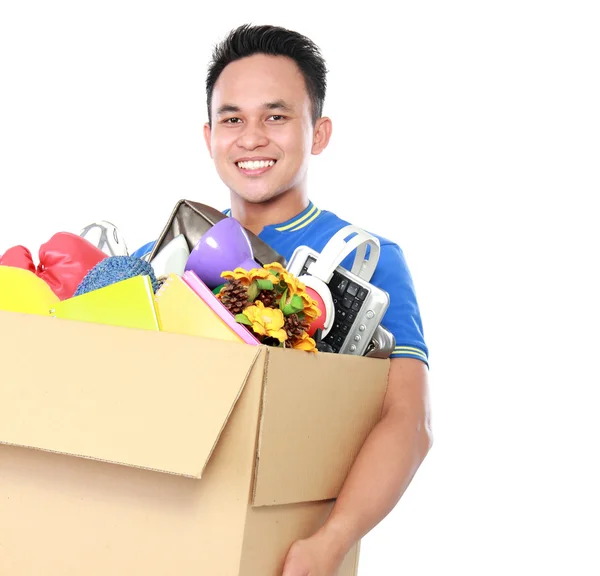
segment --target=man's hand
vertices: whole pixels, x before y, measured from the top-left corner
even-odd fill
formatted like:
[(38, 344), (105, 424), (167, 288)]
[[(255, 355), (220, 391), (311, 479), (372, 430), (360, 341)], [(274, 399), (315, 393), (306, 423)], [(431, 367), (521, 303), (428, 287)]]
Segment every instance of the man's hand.
[(343, 560), (343, 556), (336, 552), (335, 548), (326, 542), (321, 533), (317, 533), (309, 538), (297, 541), (292, 545), (287, 555), (283, 571), (282, 576), (335, 576)]
[(399, 500), (431, 447), (432, 437), (431, 433), (427, 370), (421, 361), (410, 358), (391, 359), (388, 388), (385, 397), (381, 419), (368, 436), (351, 469), (326, 523), (310, 538), (296, 542), (289, 550), (282, 576), (335, 576), (348, 550), (389, 513)]

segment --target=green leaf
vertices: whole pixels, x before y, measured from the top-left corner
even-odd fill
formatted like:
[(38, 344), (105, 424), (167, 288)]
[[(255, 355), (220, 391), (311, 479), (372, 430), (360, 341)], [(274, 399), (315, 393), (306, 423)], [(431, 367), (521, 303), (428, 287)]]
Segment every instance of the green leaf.
[(256, 281), (258, 289), (261, 290), (273, 290), (273, 285), (272, 281), (264, 279), (257, 279)]
[(250, 326), (252, 326), (252, 324), (248, 318), (245, 314), (237, 314), (235, 317), (236, 322)]
[(252, 302), (257, 298), (260, 291), (258, 285), (257, 281), (253, 281), (249, 286), (247, 292), (249, 301)]
[(287, 285), (286, 288), (282, 294), (280, 298), (279, 305), (280, 311), (281, 309), (284, 313), (285, 315), (284, 309), (286, 305), (287, 295)]
[(297, 294), (293, 296), (289, 304), (285, 305), (282, 310), (284, 315), (287, 316), (297, 313), (303, 310), (303, 304), (300, 297), (297, 298), (300, 300), (300, 304), (298, 306), (298, 302), (296, 299)]

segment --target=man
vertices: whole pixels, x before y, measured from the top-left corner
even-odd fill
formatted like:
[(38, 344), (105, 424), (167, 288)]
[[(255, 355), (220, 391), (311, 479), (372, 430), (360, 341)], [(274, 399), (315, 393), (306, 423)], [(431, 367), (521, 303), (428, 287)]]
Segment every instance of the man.
[[(215, 49), (206, 80), (208, 119), (203, 135), (219, 176), (230, 190), (230, 214), (288, 260), (297, 245), (307, 245), (320, 252), (334, 232), (349, 224), (331, 212), (320, 209), (310, 201), (307, 189), (307, 172), (311, 155), (321, 153), (328, 145), (332, 128), (331, 119), (321, 116), (326, 86), (326, 67), (318, 49), (309, 39), (295, 32), (272, 26), (246, 26), (234, 30)], [(367, 439), (356, 459), (326, 523), (314, 535), (291, 545), (282, 576), (333, 576), (347, 551), (393, 509), (431, 447), (427, 374), (428, 351), (423, 339), (421, 320), (411, 278), (400, 247), (381, 237), (381, 253), (377, 269), (371, 281), (389, 293), (391, 302), (382, 323), (395, 335), (397, 347), (391, 356), (388, 387), (381, 420)], [(152, 243), (137, 251), (138, 257), (151, 249)], [(351, 268), (352, 254), (342, 265)]]

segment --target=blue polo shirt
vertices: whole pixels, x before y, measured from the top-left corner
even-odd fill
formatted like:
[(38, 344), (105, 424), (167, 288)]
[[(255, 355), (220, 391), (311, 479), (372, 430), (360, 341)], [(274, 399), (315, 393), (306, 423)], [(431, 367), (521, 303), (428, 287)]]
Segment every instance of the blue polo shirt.
[[(390, 305), (382, 320), (382, 325), (395, 336), (396, 346), (390, 358), (408, 357), (419, 359), (428, 365), (428, 348), (425, 342), (421, 316), (411, 275), (401, 248), (396, 243), (372, 233), (380, 242), (380, 255), (376, 269), (370, 282), (388, 293), (390, 297)], [(270, 247), (289, 261), (295, 249), (299, 246), (305, 245), (320, 253), (330, 239), (337, 231), (350, 224), (330, 211), (320, 209), (311, 202), (307, 208), (295, 217), (283, 223), (265, 226), (259, 235), (260, 239), (267, 243)], [(131, 255), (141, 259), (152, 250), (154, 242), (150, 242)], [(353, 265), (355, 251), (340, 264), (349, 271)], [(224, 214), (230, 215), (229, 209)]]

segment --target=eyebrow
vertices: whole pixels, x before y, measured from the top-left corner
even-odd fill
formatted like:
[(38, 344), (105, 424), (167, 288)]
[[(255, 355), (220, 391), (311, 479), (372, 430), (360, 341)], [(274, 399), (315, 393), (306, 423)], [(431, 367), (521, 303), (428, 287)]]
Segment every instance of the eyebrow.
[(268, 102), (263, 105), (264, 108), (269, 110), (278, 109), (284, 110), (289, 112), (292, 111), (292, 107), (285, 102), (285, 101), (281, 99), (272, 102)]
[[(292, 112), (292, 107), (283, 100), (279, 98), (279, 100), (264, 103), (262, 107), (268, 110), (283, 110), (288, 112)], [(241, 111), (240, 107), (232, 104), (225, 104), (217, 109), (217, 115), (221, 115), (229, 113), (238, 113)]]

